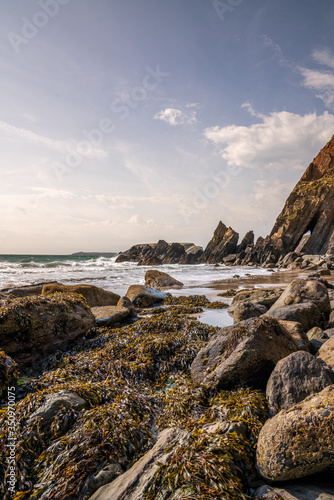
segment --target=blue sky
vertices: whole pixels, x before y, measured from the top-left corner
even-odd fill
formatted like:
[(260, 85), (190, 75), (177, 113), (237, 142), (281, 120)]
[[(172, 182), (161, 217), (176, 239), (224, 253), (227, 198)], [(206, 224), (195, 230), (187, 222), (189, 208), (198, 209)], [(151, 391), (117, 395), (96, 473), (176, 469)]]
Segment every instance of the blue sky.
[(120, 251), (138, 242), (171, 241), (191, 241), (205, 246), (220, 219), (242, 234), (252, 228), (258, 236), (268, 234), (289, 193), (313, 158), (334, 133), (334, 3), (329, 0), (8, 0), (3, 2), (0, 24), (0, 90), (1, 194), (0, 253), (70, 253), (76, 251)]

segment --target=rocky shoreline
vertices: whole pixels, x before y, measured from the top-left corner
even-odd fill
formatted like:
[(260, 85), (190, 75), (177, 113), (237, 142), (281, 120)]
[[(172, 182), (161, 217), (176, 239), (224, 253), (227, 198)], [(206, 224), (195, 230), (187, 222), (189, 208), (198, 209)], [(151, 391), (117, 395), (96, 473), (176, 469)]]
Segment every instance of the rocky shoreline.
[[(156, 270), (147, 272), (146, 285), (131, 286), (124, 298), (89, 285), (72, 286), (44, 285), (37, 294), (24, 297), (1, 295), (0, 324), (1, 353), (0, 366), (3, 409), (0, 413), (2, 433), (0, 455), (4, 465), (9, 454), (6, 403), (7, 387), (16, 387), (16, 435), (19, 445), (16, 450), (16, 498), (97, 500), (210, 498), (233, 499), (263, 498), (291, 500), (297, 490), (300, 500), (312, 498), (334, 498), (334, 310), (334, 286), (324, 277), (312, 274), (294, 279), (287, 287), (234, 289), (223, 292), (220, 301), (211, 302), (204, 296), (172, 296), (161, 289), (174, 279)], [(197, 322), (190, 316), (204, 307), (228, 307), (235, 325), (219, 329)], [(2, 467), (0, 490), (4, 499), (12, 498), (8, 489), (8, 468)]]

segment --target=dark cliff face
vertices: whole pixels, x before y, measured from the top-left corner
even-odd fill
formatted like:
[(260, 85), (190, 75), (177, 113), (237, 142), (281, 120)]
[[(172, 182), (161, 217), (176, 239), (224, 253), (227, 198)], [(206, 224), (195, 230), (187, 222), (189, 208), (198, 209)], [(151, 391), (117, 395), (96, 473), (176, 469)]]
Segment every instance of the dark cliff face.
[[(274, 249), (279, 248), (282, 254), (297, 250), (310, 254), (317, 254), (334, 253), (334, 136), (320, 152), (307, 169), (288, 198), (282, 211), (278, 217), (270, 235), (267, 246)], [(302, 239), (307, 232), (310, 237)]]

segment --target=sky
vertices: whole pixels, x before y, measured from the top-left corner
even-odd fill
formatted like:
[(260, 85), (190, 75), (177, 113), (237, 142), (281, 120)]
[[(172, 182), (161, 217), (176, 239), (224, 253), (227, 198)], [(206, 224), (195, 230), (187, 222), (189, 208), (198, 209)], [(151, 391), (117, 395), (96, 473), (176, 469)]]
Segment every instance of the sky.
[(250, 229), (263, 238), (269, 233), (287, 197), (309, 164), (334, 133), (334, 1), (328, 0), (2, 0), (0, 26), (0, 210), (0, 253), (66, 254), (78, 251), (122, 251), (137, 243), (155, 242), (161, 239), (207, 245), (220, 219), (242, 236)]

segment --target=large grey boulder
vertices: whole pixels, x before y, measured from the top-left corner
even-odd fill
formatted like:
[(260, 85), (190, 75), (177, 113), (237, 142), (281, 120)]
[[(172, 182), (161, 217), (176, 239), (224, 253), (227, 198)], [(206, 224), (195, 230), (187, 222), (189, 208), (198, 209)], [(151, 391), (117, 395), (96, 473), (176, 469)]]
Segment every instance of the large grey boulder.
[(183, 286), (183, 283), (177, 280), (166, 273), (158, 270), (148, 270), (145, 275), (145, 285), (147, 286), (154, 287), (159, 289), (162, 288), (166, 288), (175, 287), (179, 288)]
[(151, 287), (140, 285), (131, 285), (127, 291), (125, 296), (130, 299), (130, 300), (135, 307), (143, 308), (148, 307), (161, 302), (168, 297), (167, 293), (157, 289)]
[(228, 312), (233, 318), (235, 323), (251, 318), (260, 316), (269, 310), (264, 305), (254, 303), (250, 301), (241, 301), (243, 302), (238, 302), (228, 308)]
[(277, 321), (271, 318), (261, 317), (243, 321), (233, 326), (223, 328), (213, 336), (207, 345), (200, 350), (191, 366), (191, 374), (195, 381), (213, 389), (232, 388), (238, 385), (247, 385), (257, 388), (265, 388), (268, 379), (277, 362), (298, 349), (296, 344), (286, 329)]
[(303, 279), (299, 278), (292, 281), (283, 293), (270, 309), (269, 312), (272, 312), (277, 309), (288, 306), (311, 302), (316, 305), (321, 313), (328, 316), (330, 313), (330, 302), (327, 287), (321, 282), (315, 279)]
[(283, 410), (265, 423), (260, 433), (257, 445), (257, 466), (260, 473), (267, 481), (282, 481), (295, 479), (328, 470), (334, 466), (333, 436), (334, 432), (334, 385), (330, 385), (318, 394), (310, 396), (288, 410)]
[(142, 458), (135, 462), (133, 466), (123, 474), (118, 477), (112, 482), (98, 489), (90, 498), (90, 500), (145, 500), (149, 487), (153, 482), (154, 476), (159, 467), (158, 463), (163, 465), (174, 451), (174, 447), (184, 444), (187, 440), (189, 436), (189, 432), (178, 428), (171, 428), (162, 431), (157, 442), (150, 451), (145, 454)]
[(334, 383), (334, 372), (331, 373), (328, 367), (323, 361), (304, 351), (301, 351), (293, 353), (279, 361), (271, 374), (266, 387), (266, 394), (270, 407), (270, 412), (272, 416), (283, 409), (287, 410), (310, 395), (320, 392), (326, 387)]
[(269, 317), (278, 319), (280, 321), (290, 321), (299, 322), (304, 330), (307, 331), (314, 327), (319, 325), (322, 320), (322, 315), (320, 311), (316, 305), (312, 302), (303, 302), (282, 307), (278, 307), (274, 308), (276, 304), (264, 314)]
[(278, 299), (282, 294), (285, 288), (257, 288), (250, 290), (244, 290), (238, 291), (232, 300), (232, 304), (239, 302), (249, 301), (258, 304), (260, 304), (268, 308), (270, 308)]

